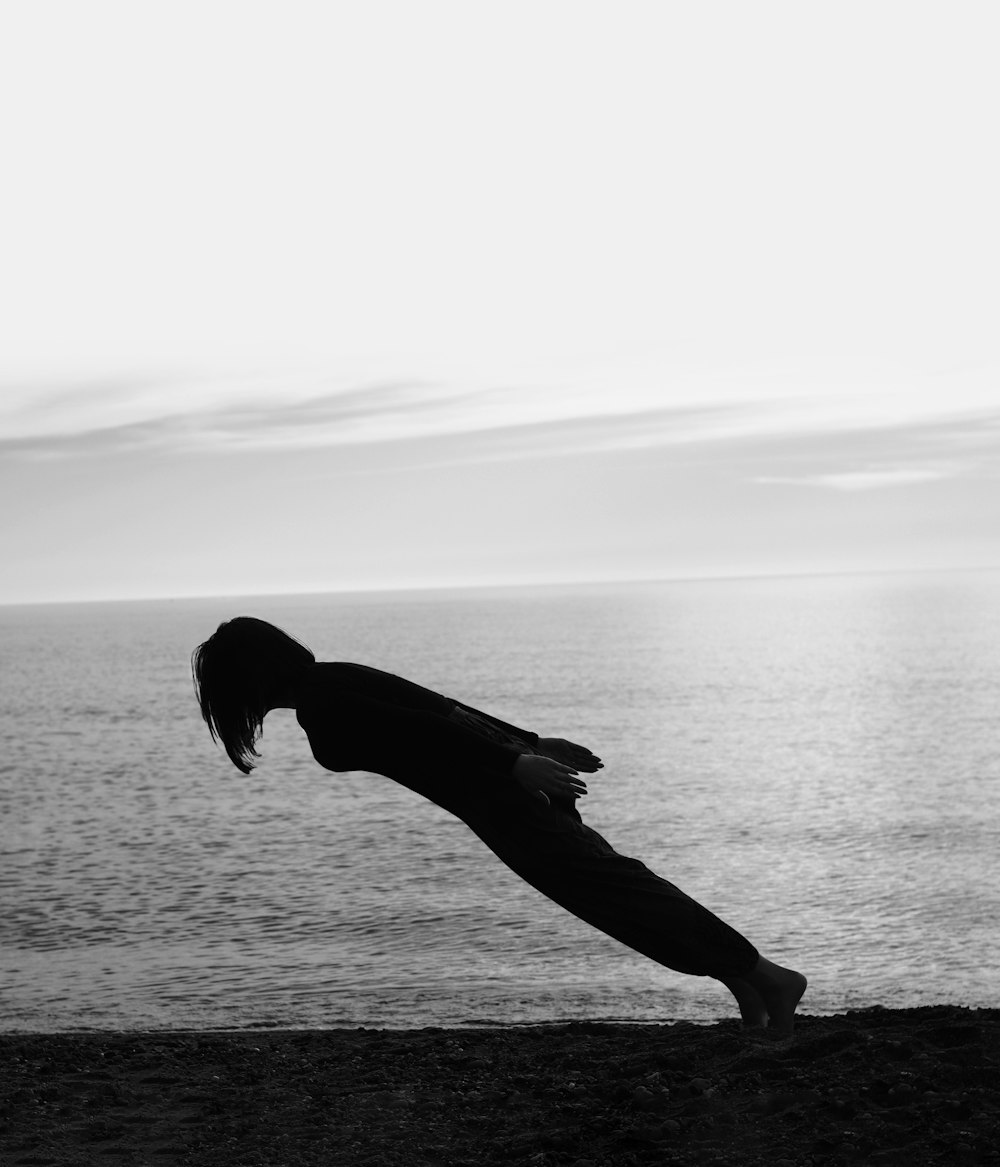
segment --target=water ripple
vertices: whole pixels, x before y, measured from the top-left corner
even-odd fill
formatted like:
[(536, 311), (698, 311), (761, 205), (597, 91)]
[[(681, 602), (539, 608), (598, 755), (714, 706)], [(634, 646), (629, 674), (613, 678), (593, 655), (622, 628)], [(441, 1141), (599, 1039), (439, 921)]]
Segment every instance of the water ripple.
[[(808, 1007), (817, 1013), (868, 1004), (1000, 1003), (997, 881), (1000, 659), (1000, 598), (952, 583), (933, 595), (902, 578), (893, 583), (801, 583), (578, 594), (530, 604), (500, 597), (451, 603), (259, 601), (254, 609), (294, 629), (329, 657), (370, 660), (486, 707), (591, 742), (608, 763), (584, 805), (585, 816), (624, 852), (638, 855), (745, 932), (773, 958), (798, 962), (813, 976)], [(4, 1028), (277, 1024), (448, 1024), (478, 1019), (714, 1017), (731, 1008), (719, 986), (661, 969), (570, 917), (517, 880), (464, 827), (402, 788), (371, 775), (326, 775), (310, 759), (291, 717), (269, 721), (263, 766), (248, 779), (237, 778), (208, 740), (192, 702), (186, 654), (222, 614), (209, 602), (7, 612), (0, 700), (7, 716), (0, 789), (6, 836), (0, 883)]]

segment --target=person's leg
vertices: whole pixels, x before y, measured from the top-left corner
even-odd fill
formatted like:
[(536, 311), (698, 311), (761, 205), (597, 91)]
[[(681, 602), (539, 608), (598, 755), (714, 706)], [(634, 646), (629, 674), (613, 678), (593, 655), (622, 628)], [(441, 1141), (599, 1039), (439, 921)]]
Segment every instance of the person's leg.
[(558, 807), (545, 807), (526, 799), (534, 805), (519, 809), (520, 819), (506, 831), (497, 830), (497, 820), (472, 826), (492, 850), (523, 879), (582, 920), (667, 967), (692, 975), (742, 978), (758, 964), (759, 952), (749, 941), (675, 885), (654, 873), (640, 861), (620, 854), (599, 834)]
[(531, 885), (581, 919), (637, 951), (676, 971), (718, 979), (734, 994), (746, 1025), (790, 1032), (795, 1008), (805, 989), (805, 977), (765, 960), (748, 940), (676, 886), (653, 872), (640, 861), (621, 855), (599, 834), (559, 807), (543, 806), (516, 788), (517, 804), (506, 818), (497, 797), (485, 813), (462, 815), (466, 822), (503, 861)]

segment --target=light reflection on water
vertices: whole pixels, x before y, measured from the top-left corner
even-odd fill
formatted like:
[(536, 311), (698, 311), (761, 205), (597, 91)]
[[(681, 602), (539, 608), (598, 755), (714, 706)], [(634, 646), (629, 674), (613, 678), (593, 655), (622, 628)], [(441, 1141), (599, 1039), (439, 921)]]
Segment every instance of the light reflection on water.
[(997, 867), (1000, 675), (1000, 591), (996, 574), (983, 573), (707, 583), (398, 597), (319, 597), (0, 609), (4, 640), (0, 796), (4, 835), (0, 1029), (368, 1024), (401, 1026), (582, 1017), (708, 1019), (732, 1013), (725, 992), (713, 983), (665, 971), (564, 913), (511, 875), (462, 824), (385, 778), (327, 775), (312, 760), (290, 713), (269, 718), (260, 770), (243, 779), (211, 743), (194, 706), (188, 670), (189, 650), (222, 619), (244, 611), (274, 620), (310, 644), (322, 659), (360, 660), (397, 672), (525, 725), (583, 740), (606, 760), (583, 805), (584, 817), (622, 851), (640, 857), (747, 934), (766, 954), (810, 974), (806, 1011), (942, 1002), (1000, 1006)]

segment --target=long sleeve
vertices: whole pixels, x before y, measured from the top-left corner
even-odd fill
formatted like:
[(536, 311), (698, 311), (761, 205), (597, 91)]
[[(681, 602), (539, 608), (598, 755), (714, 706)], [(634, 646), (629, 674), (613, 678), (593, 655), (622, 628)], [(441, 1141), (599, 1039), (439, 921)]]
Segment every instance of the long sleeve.
[(371, 697), (413, 710), (424, 710), (463, 720), (455, 711), (461, 711), (468, 715), (464, 723), (495, 740), (510, 740), (534, 748), (539, 739), (537, 734), (513, 725), (487, 713), (398, 676), (369, 666), (350, 663), (317, 665), (317, 672), (341, 689), (348, 688), (354, 693)]
[(366, 770), (401, 779), (413, 771), (486, 769), (508, 775), (517, 757), (524, 751), (504, 741), (494, 740), (441, 713), (407, 708), (385, 700), (343, 689), (335, 692), (326, 691), (301, 704), (296, 716), (308, 737), (315, 759), (326, 768), (335, 771)]
[(450, 718), (496, 741), (505, 741), (523, 745), (530, 750), (537, 748), (539, 738), (537, 734), (512, 725), (472, 707), (456, 701)]

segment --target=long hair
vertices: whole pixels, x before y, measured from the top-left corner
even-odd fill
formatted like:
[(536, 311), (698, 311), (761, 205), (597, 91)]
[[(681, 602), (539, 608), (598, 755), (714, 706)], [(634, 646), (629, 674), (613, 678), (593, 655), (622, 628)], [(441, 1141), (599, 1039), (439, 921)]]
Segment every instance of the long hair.
[(316, 661), (310, 650), (276, 626), (252, 617), (238, 617), (222, 623), (211, 637), (195, 649), (192, 655), (192, 675), (197, 699), (213, 739), (223, 745), (230, 759), (245, 775), (250, 773), (258, 753), (255, 746), (261, 734), (263, 719), (268, 709), (268, 699), (278, 693), (296, 672)]

